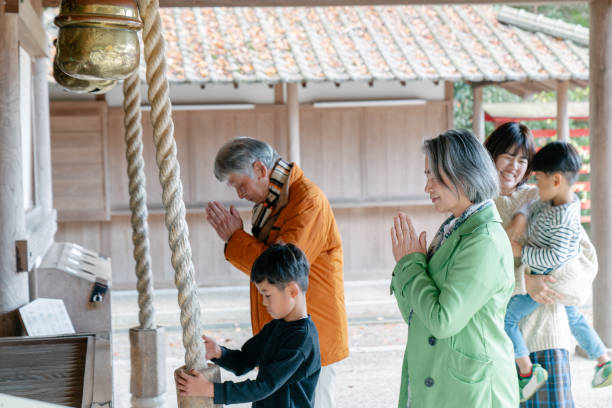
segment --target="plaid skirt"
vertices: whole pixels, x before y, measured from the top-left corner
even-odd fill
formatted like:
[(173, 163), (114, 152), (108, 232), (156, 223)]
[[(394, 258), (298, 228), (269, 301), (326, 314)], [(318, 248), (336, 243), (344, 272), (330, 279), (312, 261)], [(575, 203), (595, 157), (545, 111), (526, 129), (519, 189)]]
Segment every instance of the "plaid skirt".
[(571, 376), (569, 362), (569, 351), (562, 349), (549, 349), (536, 352), (530, 353), (531, 363), (537, 363), (547, 370), (549, 376), (546, 384), (539, 389), (531, 399), (521, 404), (521, 408), (574, 408), (574, 403), (571, 391)]

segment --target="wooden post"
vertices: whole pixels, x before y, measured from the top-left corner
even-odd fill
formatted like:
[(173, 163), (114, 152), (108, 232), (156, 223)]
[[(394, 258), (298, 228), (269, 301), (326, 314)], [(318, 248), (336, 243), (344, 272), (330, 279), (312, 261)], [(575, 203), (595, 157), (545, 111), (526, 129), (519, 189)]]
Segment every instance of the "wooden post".
[(593, 301), (594, 327), (606, 345), (612, 346), (612, 320), (609, 315), (612, 308), (612, 254), (609, 250), (612, 246), (612, 190), (609, 186), (610, 172), (610, 163), (612, 163), (612, 95), (612, 77), (609, 71), (612, 66), (612, 0), (591, 0), (590, 5), (590, 78), (589, 82), (590, 94), (590, 143), (591, 165), (591, 233), (597, 252), (599, 263), (599, 271), (595, 280)]
[(13, 13), (4, 13), (3, 6), (0, 7), (0, 67), (0, 227), (0, 337), (21, 335), (16, 309), (29, 302), (28, 273), (17, 273), (16, 258), (16, 239), (23, 236), (25, 229), (25, 214), (23, 200), (23, 192), (19, 97), (20, 82), (19, 73), (18, 21), (18, 15)]
[(557, 136), (558, 140), (563, 141), (569, 141), (569, 124), (568, 101), (568, 97), (569, 81), (557, 81)]
[(484, 118), (483, 95), (483, 88), (479, 86), (472, 85), (473, 95), (473, 132), (476, 137), (479, 141), (484, 142), (485, 135)]
[(445, 81), (444, 86), (444, 91), (445, 101), (447, 102), (448, 124), (447, 123), (448, 130), (454, 128), (454, 83), (451, 81)]
[(138, 327), (134, 327), (129, 329), (130, 347), (131, 375), (130, 380), (131, 404), (132, 408), (141, 407), (151, 408), (164, 406), (164, 395), (166, 391), (166, 355), (165, 351), (166, 343), (165, 329), (161, 326), (154, 329), (142, 329)]
[(289, 139), (288, 148), (289, 155), (288, 160), (295, 163), (300, 164), (300, 138), (299, 129), (300, 131), (299, 114), (298, 87), (296, 83), (287, 83), (286, 86), (288, 110)]
[(281, 83), (277, 83), (279, 84), (274, 85), (274, 104), (283, 104), (284, 102), (283, 88), (283, 84)]
[(43, 209), (44, 215), (53, 210), (52, 193), (50, 130), (49, 90), (47, 77), (48, 73), (49, 57), (43, 58), (36, 58), (34, 66), (33, 91), (35, 103), (34, 108), (35, 117), (34, 120), (34, 136), (33, 141), (36, 151), (35, 181), (37, 194), (36, 196), (38, 203)]

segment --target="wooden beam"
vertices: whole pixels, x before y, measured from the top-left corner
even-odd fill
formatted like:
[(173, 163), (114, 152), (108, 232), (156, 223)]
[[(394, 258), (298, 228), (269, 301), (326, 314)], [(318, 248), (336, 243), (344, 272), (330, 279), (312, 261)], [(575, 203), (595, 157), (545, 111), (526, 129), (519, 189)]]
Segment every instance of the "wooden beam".
[(289, 153), (288, 161), (300, 164), (300, 135), (299, 110), (298, 91), (298, 87), (296, 83), (287, 83), (286, 86), (287, 95), (288, 115), (289, 137), (288, 149)]
[(590, 113), (591, 195), (591, 232), (599, 262), (599, 270), (593, 285), (594, 290), (593, 303), (594, 327), (605, 344), (612, 345), (612, 320), (609, 313), (612, 308), (612, 246), (612, 190), (609, 186), (610, 163), (612, 163), (612, 95), (612, 77), (609, 72), (612, 62), (612, 0), (592, 0), (590, 4), (590, 58), (589, 65), (590, 85)]
[[(400, 0), (160, 0), (159, 2), (161, 7), (305, 7), (328, 6), (355, 6), (378, 5), (420, 5), (443, 4), (507, 4), (508, 0)], [(555, 3), (577, 3), (581, 0), (520, 0), (511, 4), (532, 4)], [(60, 4), (59, 0), (43, 0), (44, 7), (56, 7)]]
[(18, 13), (18, 39), (20, 44), (28, 53), (31, 57), (48, 57), (48, 52), (47, 37), (43, 27), (41, 15), (37, 13), (36, 8), (40, 8), (40, 2), (37, 3), (36, 0), (26, 0), (19, 2), (11, 0), (6, 5), (7, 13)]
[(21, 154), (20, 99), (18, 27), (19, 22), (17, 14), (0, 12), (0, 72), (0, 226), (0, 297), (0, 337), (21, 335), (17, 309), (29, 301), (28, 273), (17, 273), (16, 256), (16, 240), (21, 239), (25, 231), (25, 218), (23, 200), (22, 159)]
[(569, 124), (568, 101), (568, 97), (569, 81), (558, 81), (557, 86), (557, 136), (558, 140), (569, 141)]
[(484, 142), (485, 133), (484, 118), (483, 91), (483, 87), (472, 85), (473, 95), (473, 134), (477, 137), (479, 141)]
[[(4, 9), (3, 11), (7, 13), (18, 13), (18, 7), (19, 3), (18, 0), (5, 0), (4, 5)], [(1, 7), (2, 3), (0, 3)], [(0, 10), (1, 14), (2, 10)]]

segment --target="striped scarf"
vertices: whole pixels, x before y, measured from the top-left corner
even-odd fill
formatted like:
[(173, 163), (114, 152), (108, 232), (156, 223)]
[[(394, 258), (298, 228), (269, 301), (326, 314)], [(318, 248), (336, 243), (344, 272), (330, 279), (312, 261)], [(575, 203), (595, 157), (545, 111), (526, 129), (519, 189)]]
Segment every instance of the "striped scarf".
[(474, 204), (467, 208), (459, 217), (455, 217), (452, 215), (442, 224), (429, 246), (427, 253), (428, 262), (438, 249), (439, 249), (449, 236), (473, 214), (478, 211), (492, 205), (493, 201), (489, 199), (480, 203)]
[(270, 179), (268, 195), (265, 201), (254, 206), (252, 216), (252, 233), (258, 240), (263, 241), (267, 238), (267, 233), (265, 237), (260, 237), (261, 233), (278, 203), (280, 197), (284, 187), (288, 180), (293, 164), (287, 163), (281, 158), (279, 158), (273, 168)]

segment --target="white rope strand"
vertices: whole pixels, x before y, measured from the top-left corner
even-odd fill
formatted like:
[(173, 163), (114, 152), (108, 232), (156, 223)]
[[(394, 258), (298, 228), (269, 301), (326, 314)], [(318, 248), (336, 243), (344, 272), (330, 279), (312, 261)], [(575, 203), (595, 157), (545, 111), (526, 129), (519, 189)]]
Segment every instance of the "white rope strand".
[(145, 180), (143, 150), (141, 116), (140, 106), (141, 102), (139, 74), (135, 72), (125, 80), (123, 85), (124, 99), (123, 105), (125, 114), (124, 118), (127, 168), (128, 173), (131, 217), (133, 249), (133, 255), (136, 262), (136, 267), (139, 313), (139, 323), (141, 329), (155, 329), (155, 311), (153, 305), (153, 278), (151, 268), (150, 248), (148, 234)]
[(175, 284), (178, 290), (178, 301), (181, 311), (181, 323), (183, 331), (183, 343), (186, 351), (185, 362), (188, 369), (202, 370), (206, 367), (205, 352), (201, 338), (200, 321), (200, 308), (192, 260), (188, 228), (185, 218), (185, 212), (176, 145), (174, 138), (168, 80), (166, 76), (165, 45), (161, 30), (161, 21), (158, 0), (142, 0), (139, 5), (144, 25), (143, 32), (144, 50), (147, 69), (146, 76), (149, 87), (148, 96), (151, 107), (151, 117), (153, 124), (153, 137), (156, 148), (156, 159), (159, 169), (159, 176), (162, 187), (162, 199), (165, 210), (165, 220), (169, 233), (169, 244), (172, 251), (172, 265), (175, 271)]

